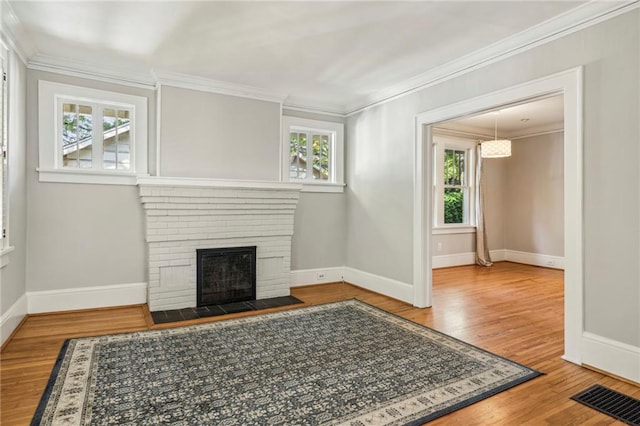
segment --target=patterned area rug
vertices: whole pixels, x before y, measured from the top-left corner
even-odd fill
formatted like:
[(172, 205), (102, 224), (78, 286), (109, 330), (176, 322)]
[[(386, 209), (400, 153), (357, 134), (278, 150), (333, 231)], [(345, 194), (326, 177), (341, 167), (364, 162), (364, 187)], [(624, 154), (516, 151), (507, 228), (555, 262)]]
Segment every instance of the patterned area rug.
[(420, 424), (495, 394), (540, 375), (536, 371), (356, 300), (340, 302), (186, 327), (69, 340), (65, 343), (31, 425), (175, 424), (180, 425), (391, 425)]

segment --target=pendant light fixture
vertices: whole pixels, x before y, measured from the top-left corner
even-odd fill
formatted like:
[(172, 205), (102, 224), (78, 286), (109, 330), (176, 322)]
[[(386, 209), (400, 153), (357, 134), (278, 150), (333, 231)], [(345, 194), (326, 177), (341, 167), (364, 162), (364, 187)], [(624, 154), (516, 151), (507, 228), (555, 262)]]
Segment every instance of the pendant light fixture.
[(503, 139), (498, 140), (497, 135), (497, 117), (500, 112), (495, 112), (494, 140), (487, 141), (481, 142), (481, 154), (482, 158), (502, 158), (511, 156), (511, 140)]

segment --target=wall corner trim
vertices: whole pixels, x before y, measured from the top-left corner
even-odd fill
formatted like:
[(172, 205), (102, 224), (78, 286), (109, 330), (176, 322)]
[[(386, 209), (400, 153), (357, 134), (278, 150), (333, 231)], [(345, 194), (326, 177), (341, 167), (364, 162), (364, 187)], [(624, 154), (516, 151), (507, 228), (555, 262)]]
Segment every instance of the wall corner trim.
[(584, 332), (582, 342), (583, 352), (582, 363), (624, 378), (632, 381), (636, 383), (640, 383), (640, 347), (635, 346), (620, 342), (588, 332)]
[(0, 319), (0, 346), (3, 345), (16, 329), (27, 314), (28, 312), (28, 302), (27, 295), (23, 294), (7, 311), (3, 313)]
[(28, 314), (75, 310), (119, 306), (139, 304), (143, 304), (147, 302), (147, 282), (133, 283), (99, 286), (67, 289), (26, 292), (28, 303)]

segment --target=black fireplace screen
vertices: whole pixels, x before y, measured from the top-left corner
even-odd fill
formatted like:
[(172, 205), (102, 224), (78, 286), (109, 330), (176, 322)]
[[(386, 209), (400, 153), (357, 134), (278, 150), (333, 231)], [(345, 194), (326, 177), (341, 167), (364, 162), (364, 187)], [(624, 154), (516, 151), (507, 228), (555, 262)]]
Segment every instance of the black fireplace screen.
[(212, 249), (197, 249), (197, 306), (215, 305), (256, 299), (256, 246), (249, 247), (220, 248)]

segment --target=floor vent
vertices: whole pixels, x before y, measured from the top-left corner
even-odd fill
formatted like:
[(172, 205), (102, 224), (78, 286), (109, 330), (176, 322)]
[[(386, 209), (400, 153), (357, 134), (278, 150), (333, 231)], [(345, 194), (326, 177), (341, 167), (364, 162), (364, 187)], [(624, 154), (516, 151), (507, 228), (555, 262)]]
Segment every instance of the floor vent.
[(570, 398), (572, 399), (633, 426), (640, 426), (640, 400), (631, 397), (599, 385), (595, 385)]

